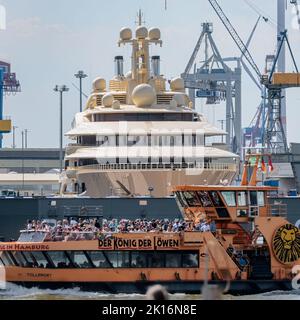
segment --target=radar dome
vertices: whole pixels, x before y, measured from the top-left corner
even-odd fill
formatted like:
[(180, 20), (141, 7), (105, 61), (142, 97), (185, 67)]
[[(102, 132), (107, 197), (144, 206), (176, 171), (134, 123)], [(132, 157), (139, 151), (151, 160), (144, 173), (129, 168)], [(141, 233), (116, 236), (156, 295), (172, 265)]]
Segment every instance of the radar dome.
[(109, 93), (108, 93), (104, 95), (102, 99), (102, 105), (107, 108), (113, 107), (112, 106), (114, 101), (114, 97), (113, 94)]
[(128, 71), (125, 76), (127, 80), (128, 79), (132, 79), (132, 71)]
[(151, 28), (149, 31), (149, 35), (148, 35), (150, 40), (159, 40), (161, 38), (161, 34), (160, 29), (156, 28)]
[(132, 30), (129, 28), (122, 28), (120, 32), (120, 39), (125, 41), (127, 40), (131, 40), (132, 38)]
[(118, 100), (114, 100), (112, 106), (113, 109), (120, 109), (120, 101)]
[(102, 78), (96, 78), (93, 82), (93, 90), (96, 91), (104, 91), (106, 88), (106, 80)]
[(136, 38), (139, 39), (144, 39), (148, 37), (148, 31), (146, 27), (141, 26), (137, 28), (136, 31)]
[(180, 91), (184, 90), (184, 80), (181, 78), (175, 78), (171, 80), (170, 86), (172, 91)]
[(174, 99), (173, 98), (170, 102), (170, 107), (175, 108), (178, 106), (177, 101)]
[(176, 93), (173, 98), (177, 103), (178, 106), (182, 106), (186, 105), (186, 98), (185, 94), (181, 93)]
[(150, 85), (146, 84), (140, 84), (142, 85), (138, 85), (133, 91), (132, 95), (132, 99), (134, 103), (137, 107), (143, 107), (150, 106), (154, 104), (156, 100), (156, 94), (154, 90)]

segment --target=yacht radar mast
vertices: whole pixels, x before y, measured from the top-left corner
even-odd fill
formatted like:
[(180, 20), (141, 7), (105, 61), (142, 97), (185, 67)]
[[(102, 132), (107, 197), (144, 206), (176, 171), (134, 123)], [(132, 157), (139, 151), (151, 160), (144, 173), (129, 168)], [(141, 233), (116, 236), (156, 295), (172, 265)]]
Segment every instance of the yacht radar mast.
[(150, 59), (149, 48), (150, 44), (153, 44), (162, 46), (161, 35), (159, 28), (152, 28), (148, 30), (146, 27), (142, 26), (142, 19), (143, 15), (140, 9), (139, 11), (138, 18), (138, 26), (135, 32), (135, 38), (132, 37), (132, 31), (128, 28), (123, 28), (120, 33), (119, 48), (123, 43), (123, 45), (130, 44), (132, 45), (132, 60), (131, 73), (132, 80), (136, 82), (136, 85), (148, 83), (148, 81), (150, 78)]

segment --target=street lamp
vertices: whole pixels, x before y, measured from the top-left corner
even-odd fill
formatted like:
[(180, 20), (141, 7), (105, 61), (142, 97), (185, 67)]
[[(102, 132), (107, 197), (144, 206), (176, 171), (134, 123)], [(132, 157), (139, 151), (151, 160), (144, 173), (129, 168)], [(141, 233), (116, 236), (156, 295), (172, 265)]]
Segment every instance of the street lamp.
[(16, 147), (16, 141), (15, 137), (16, 129), (18, 129), (18, 127), (17, 126), (13, 126), (13, 141), (12, 148), (15, 149)]
[(56, 85), (54, 89), (55, 92), (59, 92), (60, 94), (60, 172), (62, 172), (63, 168), (63, 93), (69, 91), (69, 88), (65, 85), (60, 86)]
[(83, 109), (82, 106), (82, 94), (83, 96), (82, 89), (82, 79), (87, 78), (85, 77), (89, 77), (84, 73), (85, 72), (81, 70), (77, 72), (74, 76), (78, 79), (79, 79), (79, 83), (80, 85), (79, 89), (80, 93), (80, 111), (81, 113)]

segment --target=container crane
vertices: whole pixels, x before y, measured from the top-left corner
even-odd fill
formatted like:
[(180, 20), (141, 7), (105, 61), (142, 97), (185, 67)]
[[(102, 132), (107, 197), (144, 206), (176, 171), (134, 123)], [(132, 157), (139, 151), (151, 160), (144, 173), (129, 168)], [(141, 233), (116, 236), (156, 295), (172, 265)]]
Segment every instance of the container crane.
[(300, 11), (299, 6), (300, 8), (300, 3), (298, 3), (298, 0), (290, 0), (290, 3), (294, 5), (295, 7), (296, 12), (297, 20), (299, 27), (300, 30)]
[(11, 66), (10, 64), (6, 62), (0, 61), (0, 149), (2, 148), (3, 144), (3, 134), (8, 133), (10, 133), (12, 128), (12, 124), (11, 120), (5, 119), (4, 118), (3, 114), (4, 94), (10, 94), (10, 93), (14, 94), (21, 91), (21, 89), (20, 82), (16, 79), (16, 74), (11, 72)]
[[(282, 94), (282, 90), (292, 87), (300, 87), (300, 77), (287, 35), (287, 31), (281, 33), (280, 44), (277, 49), (277, 53), (272, 65), (270, 74), (262, 75), (247, 47), (244, 43), (226, 15), (216, 0), (208, 0), (214, 10), (241, 52), (248, 62), (250, 66), (255, 73), (266, 90), (267, 105), (263, 102), (261, 112), (258, 113), (259, 120), (262, 116), (262, 127), (263, 138), (262, 136), (263, 147), (267, 147), (271, 153), (287, 153), (288, 151), (287, 141), (282, 122), (281, 103), (283, 98)], [(296, 69), (296, 73), (277, 73), (275, 72), (278, 60), (283, 46), (286, 41), (287, 43)]]

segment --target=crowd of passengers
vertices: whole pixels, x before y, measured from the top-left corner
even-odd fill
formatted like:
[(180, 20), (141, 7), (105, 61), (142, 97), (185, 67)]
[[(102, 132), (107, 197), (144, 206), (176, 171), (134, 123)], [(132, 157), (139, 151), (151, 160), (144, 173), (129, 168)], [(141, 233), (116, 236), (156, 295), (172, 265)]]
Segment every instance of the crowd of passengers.
[(102, 219), (101, 221), (97, 219), (85, 219), (79, 218), (78, 220), (73, 218), (60, 220), (53, 224), (46, 221), (33, 220), (27, 221), (27, 231), (39, 231), (46, 232), (48, 240), (61, 241), (72, 241), (97, 239), (101, 234), (124, 233), (146, 233), (151, 232), (174, 233), (185, 231), (211, 232), (215, 232), (216, 230), (215, 222), (204, 216), (198, 223), (189, 222), (179, 219), (172, 220), (166, 219), (155, 219), (151, 220), (145, 219), (138, 219), (134, 220), (122, 219), (121, 220), (115, 219), (110, 220)]

